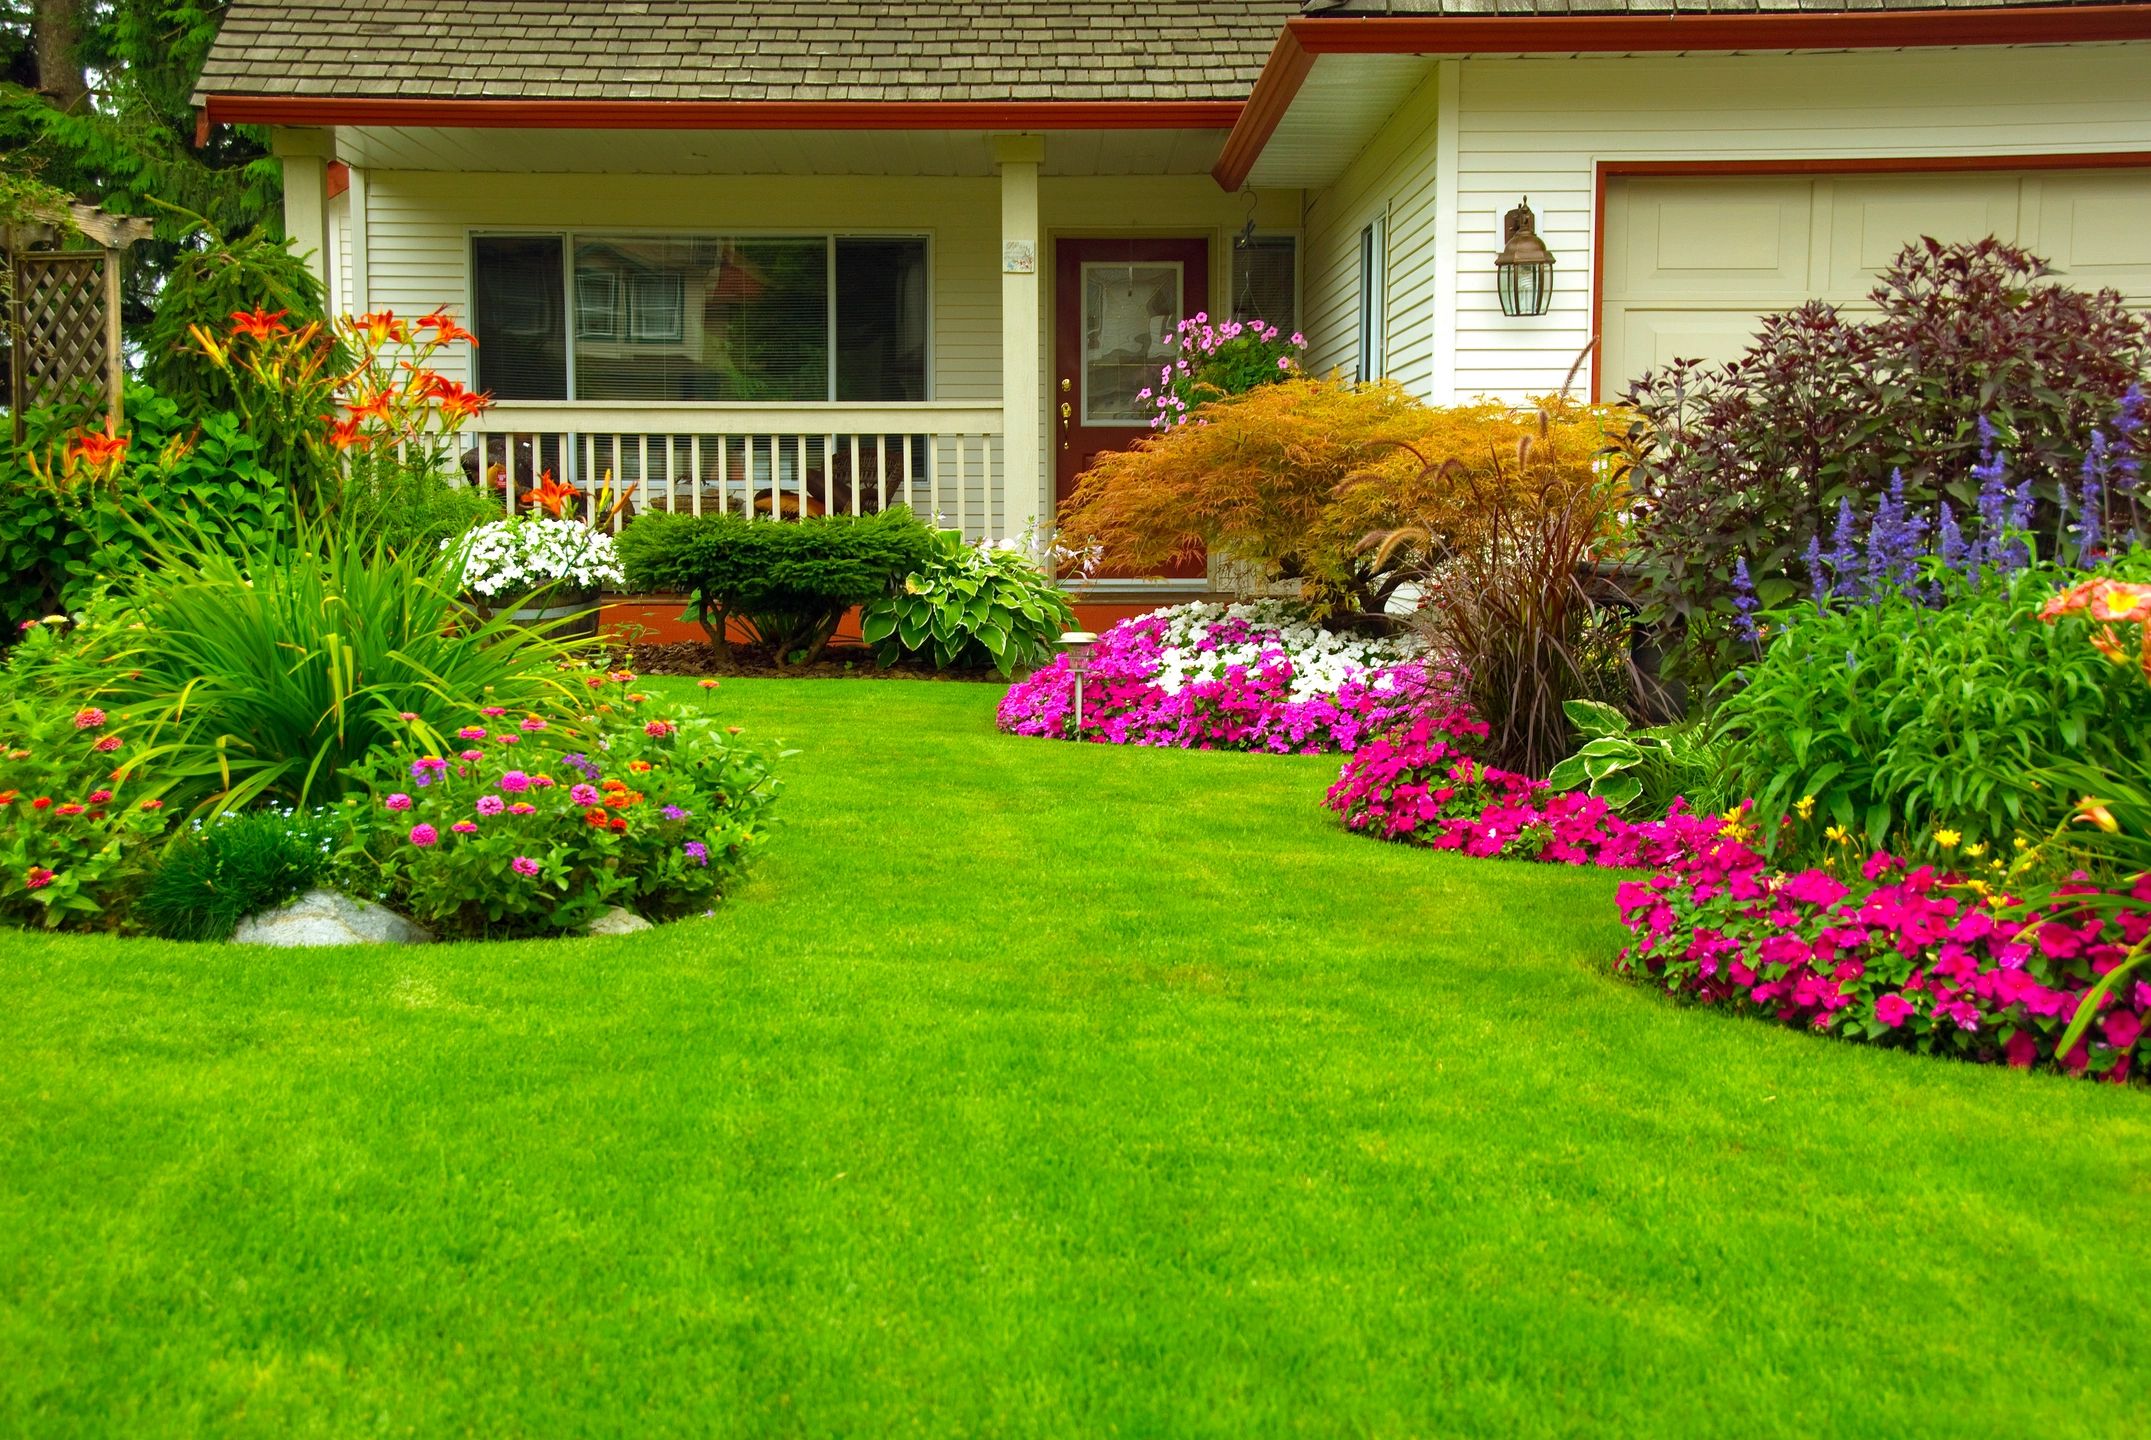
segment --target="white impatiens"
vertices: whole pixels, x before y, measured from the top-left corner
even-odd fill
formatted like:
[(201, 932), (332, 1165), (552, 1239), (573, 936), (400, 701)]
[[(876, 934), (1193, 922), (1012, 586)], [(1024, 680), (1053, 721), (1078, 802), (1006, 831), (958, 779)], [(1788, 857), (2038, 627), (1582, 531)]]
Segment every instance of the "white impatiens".
[(1408, 636), (1339, 635), (1309, 623), (1291, 607), (1275, 600), (1225, 605), (1195, 602), (1158, 612), (1166, 620), (1155, 683), (1170, 695), (1195, 682), (1224, 678), (1232, 666), (1254, 667), (1281, 655), (1290, 662), (1289, 701), (1336, 694), (1343, 685), (1376, 670), (1421, 657), (1424, 649)]
[(548, 585), (560, 584), (576, 590), (593, 590), (625, 584), (610, 536), (574, 521), (536, 516), (519, 516), (484, 525), (457, 540), (443, 542), (443, 548), (458, 547), (461, 556), (463, 585), (470, 593), (486, 599), (517, 596)]

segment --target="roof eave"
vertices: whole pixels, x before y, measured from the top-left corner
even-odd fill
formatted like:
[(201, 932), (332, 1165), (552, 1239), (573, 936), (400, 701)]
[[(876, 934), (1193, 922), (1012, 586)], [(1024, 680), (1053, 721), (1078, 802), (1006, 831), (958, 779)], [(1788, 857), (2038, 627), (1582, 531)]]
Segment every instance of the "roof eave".
[(1645, 16), (1414, 16), (1299, 18), (1288, 21), (1212, 172), (1218, 184), (1236, 192), (1245, 182), (1321, 55), (1421, 55), (1717, 52), (2075, 43), (2151, 39), (2151, 5), (2105, 4), (2065, 8), (1756, 13), (1673, 13)]
[(1239, 101), (848, 101), (841, 102), (403, 98), (205, 93), (199, 97), (201, 124), (225, 123), (303, 127), (356, 126), (462, 128), (672, 130), (966, 130), (999, 131), (1166, 129), (1232, 130), (1243, 108)]

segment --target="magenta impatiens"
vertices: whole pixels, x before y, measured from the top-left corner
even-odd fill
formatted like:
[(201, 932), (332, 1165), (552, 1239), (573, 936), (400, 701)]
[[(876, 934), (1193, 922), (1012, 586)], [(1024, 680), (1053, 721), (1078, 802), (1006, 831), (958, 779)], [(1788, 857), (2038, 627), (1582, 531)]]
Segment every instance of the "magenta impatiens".
[[(1648, 880), (1622, 883), (1618, 897), (1623, 922), (1635, 936), (1617, 968), (1677, 995), (1852, 1039), (2026, 1067), (2051, 1060), (2067, 1071), (2125, 1081), (2137, 1066), (2151, 986), (2138, 982), (2104, 998), (2098, 1025), (2065, 1055), (2055, 1051), (2087, 991), (2151, 932), (2151, 911), (2095, 903), (2105, 897), (2088, 884), (2062, 885), (2046, 903), (2028, 910), (1978, 884), (1883, 853), (1873, 854), (1849, 882), (1818, 869), (1778, 873), (1738, 835), (1722, 835), (1697, 847)], [(2151, 900), (2151, 876), (2136, 880), (2132, 898)]]

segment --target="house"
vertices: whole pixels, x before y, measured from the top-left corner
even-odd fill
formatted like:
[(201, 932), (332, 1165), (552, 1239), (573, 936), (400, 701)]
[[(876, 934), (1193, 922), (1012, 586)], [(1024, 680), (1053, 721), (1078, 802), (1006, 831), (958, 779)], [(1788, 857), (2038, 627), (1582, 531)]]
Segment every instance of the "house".
[[(475, 0), (450, 10), (416, 0), (234, 0), (198, 88), (203, 122), (274, 126), (291, 234), (320, 258), (340, 309), (466, 307), (481, 341), (470, 382), (493, 392), (484, 463), (520, 484), (538, 467), (592, 486), (609, 477), (648, 504), (798, 514), (906, 502), (984, 537), (1041, 527), (1089, 456), (1143, 434), (1140, 401), (1184, 314), (1255, 316), (1306, 332), (1316, 368), (1394, 377), (1428, 399), (1547, 394), (1590, 348), (1584, 384), (1603, 397), (1673, 355), (1730, 354), (1760, 313), (1819, 296), (1857, 306), (1875, 270), (1910, 238), (2016, 237), (2071, 277), (2151, 304), (2151, 6), (1993, 0), (1389, 0), (1149, 0), (914, 0)], [(1553, 260), (1548, 294), (1503, 308), (1494, 259), (1527, 207)], [(1191, 574), (1113, 582), (1145, 599), (1208, 586)]]

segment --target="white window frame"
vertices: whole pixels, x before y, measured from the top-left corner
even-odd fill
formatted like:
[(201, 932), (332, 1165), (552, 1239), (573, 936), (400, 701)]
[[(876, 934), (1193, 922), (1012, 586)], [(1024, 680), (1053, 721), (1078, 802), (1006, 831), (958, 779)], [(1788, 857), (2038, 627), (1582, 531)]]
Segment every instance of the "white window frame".
[(577, 338), (603, 342), (616, 341), (619, 337), (618, 315), (619, 307), (619, 275), (608, 271), (577, 272), (573, 277), (575, 300), (575, 331)]
[(628, 339), (637, 344), (677, 344), (684, 341), (685, 282), (680, 275), (657, 274), (628, 276), (629, 316)]
[(1355, 379), (1362, 384), (1386, 377), (1386, 215), (1375, 215), (1360, 232), (1358, 330)]

